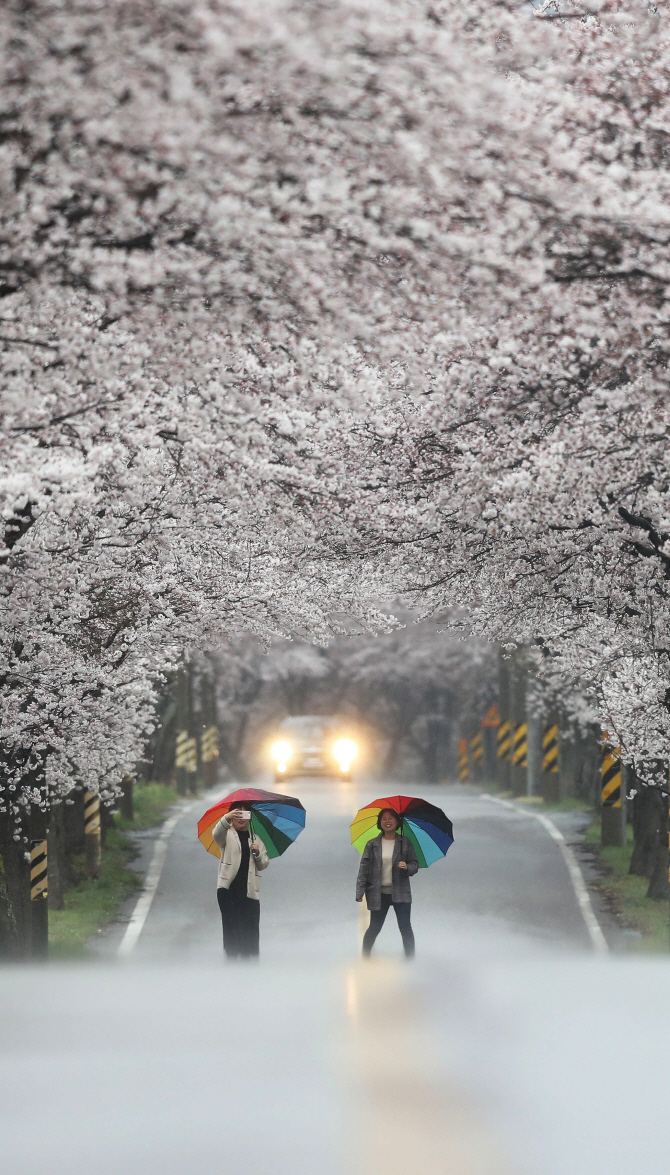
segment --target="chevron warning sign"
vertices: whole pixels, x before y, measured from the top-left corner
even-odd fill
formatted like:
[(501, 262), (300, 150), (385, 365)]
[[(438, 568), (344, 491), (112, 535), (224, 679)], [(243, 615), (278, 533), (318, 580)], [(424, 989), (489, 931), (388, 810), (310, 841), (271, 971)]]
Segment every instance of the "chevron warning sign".
[(500, 759), (509, 759), (510, 755), (511, 739), (511, 726), (510, 721), (506, 720), (499, 724), (497, 732), (497, 757)]
[(516, 726), (513, 739), (512, 759), (513, 765), (523, 768), (527, 767), (527, 723), (522, 723)]
[(620, 754), (620, 747), (613, 747), (604, 735), (601, 768), (601, 803), (603, 807), (611, 807), (620, 808), (622, 803), (622, 772)]

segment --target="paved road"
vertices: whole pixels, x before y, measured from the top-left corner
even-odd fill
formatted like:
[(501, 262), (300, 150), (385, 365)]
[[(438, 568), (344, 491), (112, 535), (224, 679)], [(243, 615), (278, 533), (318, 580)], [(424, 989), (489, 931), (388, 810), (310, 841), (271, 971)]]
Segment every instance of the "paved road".
[[(645, 1175), (666, 1175), (670, 1145), (665, 1076), (670, 1048), (670, 1023), (667, 1016), (668, 960), (594, 954), (560, 851), (537, 820), (454, 787), (430, 793), (454, 818), (456, 841), (446, 860), (419, 874), (414, 883), (418, 958), (411, 967), (403, 962), (393, 924), (380, 936), (378, 957), (365, 965), (357, 960), (359, 925), (352, 890), (357, 858), (347, 841), (351, 814), (372, 792), (314, 782), (297, 786), (308, 809), (308, 827), (295, 846), (263, 876), (262, 964), (223, 964), (214, 891), (216, 865), (195, 840), (194, 825), (204, 803), (184, 811), (171, 836), (158, 892), (135, 949), (126, 961), (116, 955), (123, 923), (97, 941), (99, 958), (86, 965), (0, 969), (0, 1128), (3, 1175), (22, 1175), (31, 1163), (47, 1164), (50, 1175), (267, 1175), (403, 1175), (413, 1170), (445, 1175), (628, 1175), (643, 1163)], [(156, 837), (142, 837), (144, 861), (152, 857)], [(581, 818), (568, 815), (559, 819), (569, 836)]]
[[(543, 944), (562, 949), (591, 950), (591, 944), (563, 858), (541, 824), (529, 814), (512, 811), (458, 786), (424, 788), (423, 795), (444, 808), (455, 824), (455, 843), (445, 860), (420, 873), (413, 882), (415, 931), (419, 951), (423, 957), (449, 959), (462, 951), (469, 955), (476, 941), (478, 949), (507, 955)], [(262, 879), (262, 953), (265, 960), (314, 959), (346, 962), (357, 954), (360, 923), (353, 892), (359, 856), (349, 843), (349, 824), (355, 811), (376, 795), (397, 792), (398, 784), (368, 787), (323, 780), (298, 780), (289, 787), (307, 807), (307, 827), (291, 850), (269, 867)], [(159, 888), (133, 955), (137, 960), (214, 961), (220, 957), (219, 917), (215, 899), (216, 859), (205, 853), (194, 835), (197, 818), (215, 795), (188, 806), (171, 836)], [(391, 916), (377, 944), (380, 954), (399, 955), (398, 931)], [(121, 923), (106, 934), (98, 947), (104, 954), (113, 954), (125, 929)], [(580, 812), (554, 817), (565, 825), (568, 838), (588, 819)], [(143, 840), (148, 853), (155, 834)]]

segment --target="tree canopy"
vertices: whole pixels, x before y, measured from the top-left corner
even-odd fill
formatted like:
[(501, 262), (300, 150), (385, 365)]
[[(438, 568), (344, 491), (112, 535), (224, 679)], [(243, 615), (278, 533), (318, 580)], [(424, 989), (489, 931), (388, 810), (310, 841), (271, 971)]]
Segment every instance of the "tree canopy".
[(185, 646), (214, 644), (246, 630), (264, 639), (295, 632), (320, 640), (347, 630), (350, 617), (369, 631), (384, 625), (378, 602), (400, 594), (423, 609), (467, 608), (471, 631), (491, 641), (535, 643), (547, 672), (579, 684), (631, 754), (664, 754), (668, 738), (668, 599), (670, 512), (668, 497), (669, 39), (667, 17), (642, 4), (541, 5), (373, 0), (371, 4), (128, 0), (113, 4), (7, 0), (0, 15), (3, 46), (0, 114), (0, 339), (3, 387), (0, 413), (2, 741), (4, 782), (16, 799), (82, 784), (112, 788), (136, 758), (151, 720), (153, 682)]

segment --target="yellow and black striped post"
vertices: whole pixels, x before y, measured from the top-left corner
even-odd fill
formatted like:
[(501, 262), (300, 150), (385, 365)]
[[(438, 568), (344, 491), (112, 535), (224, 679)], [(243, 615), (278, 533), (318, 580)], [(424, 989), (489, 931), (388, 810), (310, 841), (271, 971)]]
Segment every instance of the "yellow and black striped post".
[(510, 777), (510, 784), (512, 791), (516, 794), (525, 794), (527, 790), (527, 772), (528, 730), (527, 723), (522, 720), (512, 724), (512, 732), (510, 758), (511, 762)]
[(546, 726), (544, 731), (542, 745), (543, 757), (542, 768), (543, 772), (550, 774), (558, 774), (558, 749), (559, 729), (558, 724), (554, 723)]
[(550, 720), (544, 727), (542, 742), (542, 783), (541, 788), (544, 801), (552, 803), (557, 802), (560, 797), (559, 770), (559, 724), (554, 720)]
[(47, 830), (48, 815), (46, 810), (34, 804), (30, 811), (30, 888), (29, 955), (34, 959), (46, 959), (48, 955), (48, 853)]
[(175, 764), (177, 772), (177, 779), (178, 791), (182, 794), (194, 790), (195, 778), (197, 771), (197, 740), (189, 734), (188, 730), (183, 729), (178, 731), (176, 739), (176, 747)]
[(90, 878), (99, 878), (101, 870), (101, 836), (100, 803), (99, 793), (86, 791), (84, 798), (84, 815), (87, 871)]
[(527, 723), (524, 722), (517, 725), (514, 730), (512, 750), (512, 761), (515, 766), (522, 769), (527, 767), (527, 751), (528, 747), (527, 740), (527, 734), (528, 732)]
[(216, 725), (210, 725), (203, 732), (201, 739), (201, 753), (206, 787), (210, 787), (216, 784), (218, 773), (219, 745), (218, 740), (218, 729)]
[(470, 767), (468, 751), (468, 742), (466, 738), (460, 736), (459, 740), (458, 759), (458, 769), (459, 781), (465, 783), (469, 782), (470, 778)]
[(613, 746), (606, 731), (603, 735), (601, 767), (601, 844), (611, 846), (623, 846), (626, 842), (626, 834), (625, 811), (623, 801), (622, 766), (619, 746)]
[(31, 898), (30, 909), (30, 954), (33, 959), (44, 959), (48, 957), (48, 867), (47, 838), (31, 839), (30, 860), (30, 894)]
[(48, 893), (48, 862), (47, 839), (31, 840), (31, 902), (46, 900)]
[(201, 750), (203, 763), (208, 763), (219, 756), (218, 737), (218, 731), (217, 727), (213, 725), (205, 729), (202, 736), (201, 743)]
[(508, 719), (498, 725), (497, 736), (497, 758), (503, 760), (509, 760), (510, 756), (511, 740), (511, 725)]
[(470, 756), (474, 775), (480, 779), (483, 773), (484, 756), (483, 733), (480, 729), (470, 740)]

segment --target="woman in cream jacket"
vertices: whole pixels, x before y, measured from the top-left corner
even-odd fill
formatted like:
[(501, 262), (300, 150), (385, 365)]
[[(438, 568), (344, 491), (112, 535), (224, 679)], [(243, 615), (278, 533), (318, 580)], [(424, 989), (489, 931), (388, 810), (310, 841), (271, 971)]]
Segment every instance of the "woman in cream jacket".
[(259, 953), (259, 933), (260, 911), (259, 892), (260, 872), (268, 866), (269, 860), (264, 844), (252, 835), (249, 812), (239, 808), (232, 810), (215, 825), (212, 834), (221, 851), (218, 873), (217, 895), (222, 921), (224, 952), (228, 958), (257, 957)]

